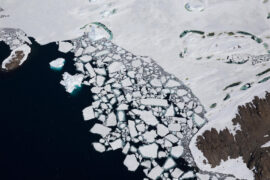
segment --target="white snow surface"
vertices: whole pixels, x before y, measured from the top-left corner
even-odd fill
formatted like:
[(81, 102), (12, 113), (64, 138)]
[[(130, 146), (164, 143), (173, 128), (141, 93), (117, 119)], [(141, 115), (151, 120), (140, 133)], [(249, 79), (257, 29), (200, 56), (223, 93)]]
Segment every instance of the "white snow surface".
[(270, 147), (270, 141), (268, 141), (268, 142), (261, 146), (261, 148), (265, 148)]

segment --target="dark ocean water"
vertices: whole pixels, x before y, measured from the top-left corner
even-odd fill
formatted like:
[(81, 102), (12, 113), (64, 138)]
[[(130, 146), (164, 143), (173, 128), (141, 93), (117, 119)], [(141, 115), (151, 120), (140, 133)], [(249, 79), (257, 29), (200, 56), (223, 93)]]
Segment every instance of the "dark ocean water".
[[(83, 122), (82, 109), (89, 105), (91, 101), (91, 95), (88, 87), (84, 87), (74, 96), (68, 94), (59, 83), (61, 79), (62, 72), (67, 71), (71, 73), (75, 71), (72, 60), (73, 53), (64, 54), (57, 51), (57, 45), (53, 43), (41, 46), (36, 43), (31, 39), (33, 43), (31, 55), (24, 65), (15, 71), (7, 73), (0, 73), (0, 158), (0, 180), (57, 180), (104, 180), (109, 179), (122, 180), (143, 179), (144, 175), (140, 168), (136, 173), (129, 172), (123, 164), (124, 156), (120, 151), (101, 153), (96, 152), (91, 145), (98, 137), (88, 132), (94, 122)], [(50, 69), (49, 62), (59, 57), (66, 58), (66, 64), (64, 68), (61, 72), (56, 72)], [(0, 60), (9, 55), (10, 51), (3, 43), (0, 43)]]

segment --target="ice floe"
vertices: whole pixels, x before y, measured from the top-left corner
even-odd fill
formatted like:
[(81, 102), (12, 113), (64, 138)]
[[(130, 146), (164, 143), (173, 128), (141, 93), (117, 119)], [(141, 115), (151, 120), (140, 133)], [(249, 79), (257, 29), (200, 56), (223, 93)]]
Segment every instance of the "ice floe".
[(65, 59), (61, 58), (57, 58), (57, 59), (50, 62), (49, 64), (51, 68), (52, 69), (57, 70), (61, 70), (63, 67), (65, 63)]

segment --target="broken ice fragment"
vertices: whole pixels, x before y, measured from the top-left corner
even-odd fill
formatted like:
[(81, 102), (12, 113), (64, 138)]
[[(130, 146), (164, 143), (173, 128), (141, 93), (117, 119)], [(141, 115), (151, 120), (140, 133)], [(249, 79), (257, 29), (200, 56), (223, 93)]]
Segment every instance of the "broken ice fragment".
[(123, 141), (120, 139), (118, 139), (110, 143), (110, 147), (111, 146), (113, 150), (119, 149), (123, 147)]
[(126, 67), (120, 62), (113, 62), (113, 63), (109, 65), (108, 69), (109, 73), (114, 73), (122, 70)]
[(194, 177), (194, 173), (192, 171), (188, 171), (188, 172), (184, 174), (181, 178), (182, 179), (186, 179), (193, 178)]
[(165, 116), (170, 117), (176, 116), (175, 115), (174, 107), (172, 104), (167, 110)]
[(143, 134), (143, 138), (147, 141), (146, 142), (150, 143), (154, 142), (156, 137), (157, 137), (156, 131), (154, 130), (150, 130), (152, 131), (148, 131)]
[(193, 118), (192, 116), (194, 122), (195, 122), (197, 126), (201, 127), (207, 122), (205, 120), (196, 114), (193, 114)]
[(49, 64), (51, 69), (56, 70), (61, 70), (63, 67), (65, 63), (65, 60), (62, 58), (58, 58), (55, 60), (50, 62)]
[(127, 155), (123, 163), (124, 163), (124, 164), (128, 169), (130, 171), (136, 171), (137, 167), (138, 169), (139, 163), (137, 160), (136, 156), (133, 154), (131, 155)]
[(157, 127), (157, 134), (162, 137), (166, 136), (169, 132), (168, 128), (162, 124), (158, 124)]
[(73, 45), (71, 43), (67, 42), (65, 42), (61, 41), (60, 43), (59, 41), (59, 46), (58, 50), (61, 52), (66, 53), (70, 51), (73, 47)]
[(171, 174), (173, 178), (174, 178), (178, 179), (183, 173), (183, 171), (178, 168), (175, 168), (172, 172)]
[(140, 116), (140, 117), (146, 124), (154, 126), (158, 124), (158, 120), (156, 118), (152, 113), (151, 111), (141, 111)]
[(180, 83), (178, 81), (172, 80), (171, 79), (167, 82), (166, 87), (170, 87), (169, 88), (180, 86)]
[(157, 158), (158, 145), (154, 143), (152, 143), (152, 144), (140, 146), (139, 149), (139, 151), (143, 157), (148, 158)]
[(163, 172), (163, 168), (162, 168), (158, 165), (156, 166), (152, 169), (148, 175), (148, 177), (152, 179), (152, 180), (156, 180), (162, 173)]
[(85, 64), (86, 71), (87, 70), (89, 73), (90, 77), (95, 77), (96, 75), (96, 74), (93, 68), (90, 63), (89, 63)]
[(173, 168), (176, 164), (174, 160), (170, 157), (168, 158), (167, 159), (165, 163), (164, 162), (163, 168), (167, 170), (168, 169), (169, 169)]
[(159, 99), (149, 98), (147, 99), (141, 99), (141, 104), (145, 105), (148, 106), (146, 105), (155, 106), (160, 106), (167, 107), (168, 105), (168, 101), (164, 99)]
[(111, 128), (109, 128), (101, 124), (96, 123), (91, 129), (90, 132), (92, 133), (101, 135), (103, 137), (107, 136), (110, 132), (111, 130)]
[(82, 82), (84, 77), (82, 74), (77, 74), (73, 75), (73, 76), (66, 72), (63, 75), (63, 80), (59, 83), (62, 85), (63, 85), (68, 93), (72, 93), (75, 89), (81, 87)]
[(130, 136), (132, 137), (136, 137), (138, 135), (137, 131), (135, 127), (135, 122), (131, 120), (129, 120), (128, 123), (129, 130), (130, 132)]
[(106, 122), (106, 126), (116, 126), (117, 124), (117, 122), (115, 114), (113, 112), (109, 114), (107, 119)]
[(83, 116), (85, 121), (90, 120), (95, 118), (95, 116), (94, 111), (92, 106), (88, 106), (90, 107), (85, 107), (87, 108), (83, 109)]
[(105, 151), (105, 146), (99, 143), (92, 143), (93, 146), (96, 151), (101, 152), (101, 153)]
[(168, 127), (169, 131), (175, 132), (179, 132), (181, 129), (181, 125), (178, 123), (170, 123)]
[(174, 158), (178, 158), (183, 154), (184, 150), (185, 149), (181, 146), (174, 146), (173, 148), (172, 146), (170, 153)]
[(80, 59), (82, 62), (86, 63), (92, 60), (92, 57), (88, 55), (83, 55), (85, 56), (80, 57)]

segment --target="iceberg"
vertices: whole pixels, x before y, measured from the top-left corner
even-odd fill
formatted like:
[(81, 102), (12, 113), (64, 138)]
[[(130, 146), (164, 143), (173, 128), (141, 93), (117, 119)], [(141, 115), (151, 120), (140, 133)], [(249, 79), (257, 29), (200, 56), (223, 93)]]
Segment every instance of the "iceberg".
[(63, 85), (68, 93), (71, 93), (76, 89), (80, 87), (81, 87), (82, 82), (84, 77), (84, 75), (80, 74), (70, 75), (69, 73), (65, 72), (63, 75), (63, 80), (61, 81), (60, 82), (61, 85)]
[(62, 70), (63, 67), (65, 63), (65, 59), (61, 58), (57, 58), (57, 59), (50, 62), (49, 64), (51, 69), (56, 70)]

